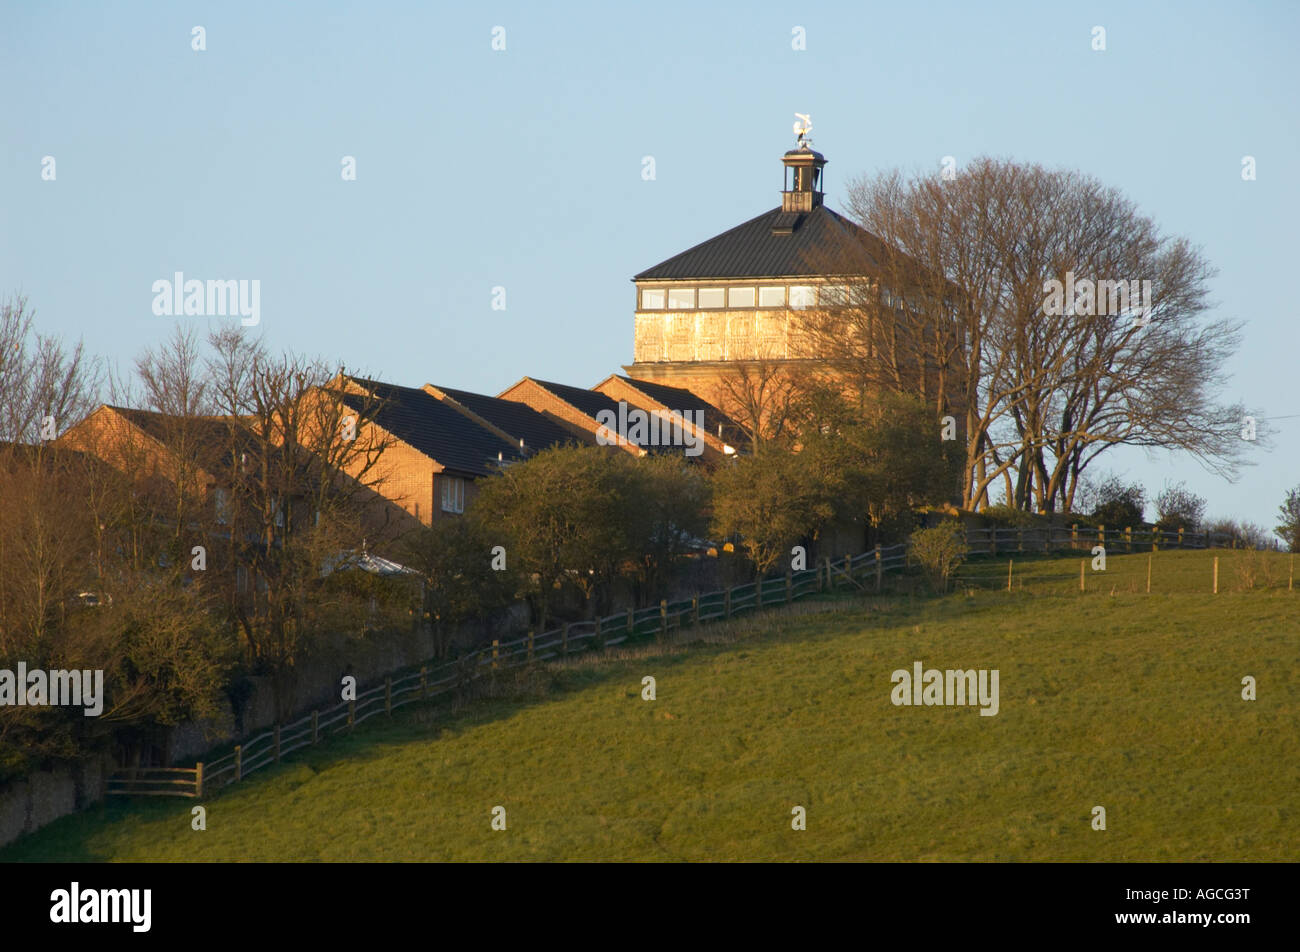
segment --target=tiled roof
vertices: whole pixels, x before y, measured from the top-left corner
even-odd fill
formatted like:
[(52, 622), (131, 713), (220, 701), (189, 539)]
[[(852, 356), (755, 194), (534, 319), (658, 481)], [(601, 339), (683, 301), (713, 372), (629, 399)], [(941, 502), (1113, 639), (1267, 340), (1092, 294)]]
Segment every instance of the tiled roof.
[(523, 403), (475, 393), (443, 387), (436, 387), (466, 408), (499, 429), (514, 437), (516, 445), (519, 439), (524, 439), (526, 450), (538, 450), (557, 445), (581, 442), (573, 433), (552, 421), (531, 407)]
[(343, 393), (339, 395), (345, 404), (360, 414), (369, 413), (370, 420), (449, 470), (474, 476), (487, 475), (494, 472), (499, 453), (504, 461), (517, 461), (523, 458), (517, 445), (507, 442), (454, 408), (423, 390), (356, 378), (351, 378), (382, 402), (377, 409), (358, 394)]
[(649, 381), (617, 375), (621, 380), (672, 410), (689, 411), (703, 411), (704, 430), (717, 437), (719, 424), (723, 427), (724, 438), (729, 434), (735, 434), (739, 429), (738, 425), (716, 407), (686, 389)]
[[(826, 272), (817, 262), (818, 252), (832, 253), (836, 248), (853, 247), (856, 258), (880, 240), (822, 204), (810, 212), (798, 213), (797, 221), (791, 221), (792, 214), (775, 208), (668, 259), (636, 275), (635, 280), (662, 279), (666, 280), (817, 276)], [(774, 235), (774, 228), (792, 226), (793, 232)], [(872, 266), (874, 257), (868, 253), (864, 259), (867, 268)]]
[[(597, 414), (608, 409), (617, 420), (619, 413), (619, 403), (602, 392), (530, 378), (535, 383), (571, 405), (594, 421), (599, 422)], [(652, 454), (671, 454), (681, 452), (679, 447), (651, 442), (648, 438), (641, 442), (631, 441), (640, 448)]]
[(214, 416), (194, 417), (181, 417), (148, 410), (107, 405), (112, 410), (146, 435), (167, 447), (175, 447), (182, 432), (195, 443), (196, 461), (214, 476), (225, 474), (232, 468), (235, 452), (254, 452), (259, 445), (257, 437), (242, 423), (231, 418)]
[(586, 415), (595, 418), (597, 413), (603, 410), (609, 410), (618, 415), (618, 403), (602, 393), (582, 388), (540, 380), (533, 378), (536, 383), (567, 402)]

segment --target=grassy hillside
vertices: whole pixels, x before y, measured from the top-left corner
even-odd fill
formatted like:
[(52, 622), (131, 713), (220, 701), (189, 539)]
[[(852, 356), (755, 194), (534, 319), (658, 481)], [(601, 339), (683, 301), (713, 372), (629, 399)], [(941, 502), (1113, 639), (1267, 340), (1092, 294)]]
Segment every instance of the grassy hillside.
[[(1283, 861), (1300, 854), (1300, 596), (1279, 592), (1133, 595), (1118, 579), (1145, 578), (1145, 554), (1110, 559), (1112, 584), (1077, 595), (1077, 566), (1054, 561), (1026, 562), (1023, 588), (1007, 593), (970, 586), (945, 599), (874, 598), (817, 603), (702, 629), (709, 643), (648, 647), (635, 656), (584, 661), (535, 672), (515, 697), (482, 701), (458, 713), (413, 709), (267, 770), (209, 800), (206, 833), (190, 830), (190, 801), (117, 802), (57, 823), (0, 854), (2, 860), (230, 861), (249, 860), (1149, 860)], [(983, 718), (975, 707), (896, 707), (890, 703), (891, 672), (920, 660), (928, 667), (1000, 669), (1000, 713)], [(1195, 589), (1209, 564), (1205, 553), (1159, 553), (1171, 587), (1179, 564)], [(963, 567), (966, 576), (1006, 579), (1004, 562)], [(506, 806), (508, 830), (494, 833), (489, 816), (494, 805)], [(1240, 699), (1244, 675), (1258, 679), (1258, 701)], [(1093, 805), (1107, 808), (1107, 831), (1089, 827)], [(794, 805), (807, 807), (807, 831), (790, 829)], [(656, 677), (658, 700), (641, 700), (641, 678)]]

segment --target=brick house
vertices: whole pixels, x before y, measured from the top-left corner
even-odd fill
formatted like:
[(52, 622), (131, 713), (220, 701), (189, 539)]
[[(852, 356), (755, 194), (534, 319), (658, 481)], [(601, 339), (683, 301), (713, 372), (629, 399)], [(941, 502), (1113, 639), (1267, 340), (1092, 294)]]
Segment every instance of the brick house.
[[(686, 390), (613, 375), (590, 389), (525, 377), (501, 393), (500, 399), (525, 404), (586, 441), (616, 447), (635, 456), (664, 452), (684, 453), (686, 439), (699, 444), (701, 459), (714, 462), (736, 451), (726, 438), (735, 439), (739, 428), (718, 409)], [(640, 433), (607, 426), (606, 421), (626, 419), (632, 409), (657, 418), (653, 429)], [(685, 431), (679, 434), (671, 432), (674, 425)]]
[(386, 444), (374, 470), (374, 490), (405, 513), (411, 524), (432, 525), (434, 521), (461, 515), (476, 497), (478, 481), (549, 446), (593, 442), (524, 404), (461, 390), (426, 385), (418, 389), (344, 375), (331, 384), (331, 388), (360, 421), (357, 438)]

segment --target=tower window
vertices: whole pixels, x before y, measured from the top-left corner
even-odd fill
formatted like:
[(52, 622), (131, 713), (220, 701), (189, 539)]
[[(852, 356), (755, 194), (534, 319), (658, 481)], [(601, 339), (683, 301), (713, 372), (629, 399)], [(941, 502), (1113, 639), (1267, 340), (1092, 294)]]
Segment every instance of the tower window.
[(728, 289), (728, 306), (732, 308), (753, 308), (755, 305), (755, 287), (732, 287)]
[(789, 303), (791, 308), (808, 308), (816, 305), (816, 288), (812, 286), (804, 286), (794, 285), (789, 287)]
[(695, 306), (695, 288), (671, 288), (667, 293), (669, 310), (693, 310)]
[(641, 293), (641, 304), (643, 310), (660, 309), (664, 309), (665, 305), (665, 291), (661, 289), (644, 289)]
[(850, 302), (849, 288), (845, 286), (827, 286), (822, 289), (821, 297), (823, 305), (828, 306), (847, 306)]

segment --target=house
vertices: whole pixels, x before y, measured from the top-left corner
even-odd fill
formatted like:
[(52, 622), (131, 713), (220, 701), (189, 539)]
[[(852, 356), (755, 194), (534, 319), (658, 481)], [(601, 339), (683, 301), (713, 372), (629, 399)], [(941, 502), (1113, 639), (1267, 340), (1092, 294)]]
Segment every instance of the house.
[(360, 421), (357, 438), (368, 443), (385, 444), (372, 473), (374, 491), (404, 511), (416, 524), (431, 525), (436, 520), (461, 515), (477, 493), (476, 482), (551, 446), (595, 442), (584, 435), (523, 404), (462, 390), (431, 385), (415, 388), (342, 375), (330, 387)]
[(635, 381), (614, 374), (590, 389), (525, 377), (501, 393), (500, 399), (525, 404), (587, 442), (616, 447), (637, 457), (655, 453), (681, 453), (687, 458), (700, 457), (710, 462), (736, 452), (727, 439), (735, 440), (739, 428), (718, 409), (686, 390)]
[(226, 510), (240, 469), (261, 453), (256, 437), (238, 421), (222, 417), (177, 417), (157, 412), (104, 404), (59, 437), (56, 445), (91, 455), (132, 480), (163, 509), (171, 508), (174, 522), (180, 519), (220, 525), (227, 523)]

